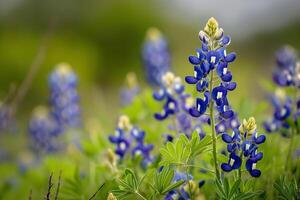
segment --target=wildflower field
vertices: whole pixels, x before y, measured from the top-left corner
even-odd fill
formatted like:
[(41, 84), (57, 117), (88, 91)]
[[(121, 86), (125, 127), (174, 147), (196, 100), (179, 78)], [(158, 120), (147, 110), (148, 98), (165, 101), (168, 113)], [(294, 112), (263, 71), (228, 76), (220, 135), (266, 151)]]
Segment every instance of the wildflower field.
[[(230, 18), (214, 17), (217, 12), (194, 19), (192, 25), (182, 17), (180, 22), (157, 16), (154, 12), (165, 9), (150, 3), (143, 4), (134, 1), (96, 4), (88, 8), (78, 3), (77, 7), (67, 3), (62, 11), (49, 1), (42, 3), (34, 0), (1, 18), (0, 45), (0, 99), (0, 199), (93, 200), (206, 200), (213, 199), (235, 200), (270, 199), (299, 200), (300, 195), (300, 59), (298, 52), (300, 45), (300, 24), (285, 27), (282, 21), (277, 31), (250, 38), (239, 27), (232, 31), (222, 24), (234, 23)], [(38, 8), (25, 12), (25, 5)]]

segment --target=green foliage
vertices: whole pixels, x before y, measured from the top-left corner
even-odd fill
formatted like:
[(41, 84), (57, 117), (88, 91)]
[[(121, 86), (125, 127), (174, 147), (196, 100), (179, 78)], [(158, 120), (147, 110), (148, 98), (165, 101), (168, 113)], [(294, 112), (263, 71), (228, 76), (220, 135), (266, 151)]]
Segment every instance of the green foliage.
[(125, 169), (125, 171), (123, 177), (118, 181), (119, 185), (119, 189), (113, 190), (113, 194), (117, 197), (118, 200), (124, 200), (129, 199), (127, 200), (134, 199), (146, 199), (142, 194), (140, 190), (141, 186), (142, 183), (145, 176), (140, 180), (137, 177), (134, 172), (129, 169)]
[(112, 190), (113, 194), (117, 197), (118, 200), (135, 199), (149, 199), (154, 200), (158, 199), (162, 197), (172, 190), (177, 188), (184, 183), (184, 179), (174, 183), (173, 180), (175, 174), (174, 170), (169, 167), (164, 167), (160, 172), (155, 169), (149, 170), (140, 180), (134, 172), (129, 169), (125, 169), (124, 175), (120, 179), (118, 182), (119, 185), (117, 189)]
[(175, 165), (181, 165), (185, 166), (189, 164), (189, 162), (193, 160), (202, 153), (210, 150), (210, 145), (212, 141), (210, 136), (206, 136), (201, 141), (198, 132), (194, 132), (190, 140), (183, 134), (180, 135), (179, 139), (174, 142), (168, 142), (165, 147), (161, 148), (160, 152), (162, 156), (162, 160), (160, 164), (164, 166)]
[(154, 183), (155, 185), (153, 186), (156, 192), (160, 195), (164, 195), (171, 191), (171, 190), (175, 189), (184, 183), (184, 180), (181, 180), (177, 182), (173, 183), (172, 182), (174, 175), (174, 170), (173, 170), (168, 167), (163, 167), (162, 171), (161, 172), (157, 172), (156, 170), (154, 177)]
[(282, 200), (295, 200), (300, 199), (300, 189), (295, 179), (294, 179), (290, 181), (285, 178), (285, 177), (281, 177), (275, 181), (274, 186), (278, 194), (277, 197)]
[(217, 178), (215, 182), (216, 188), (216, 192), (219, 199), (230, 200), (245, 200), (252, 199), (256, 197), (262, 193), (259, 192), (248, 192), (250, 191), (245, 192), (241, 191), (241, 185), (242, 183), (240, 179), (234, 182), (235, 183), (231, 186), (227, 178), (223, 178), (225, 179), (222, 181), (218, 179)]

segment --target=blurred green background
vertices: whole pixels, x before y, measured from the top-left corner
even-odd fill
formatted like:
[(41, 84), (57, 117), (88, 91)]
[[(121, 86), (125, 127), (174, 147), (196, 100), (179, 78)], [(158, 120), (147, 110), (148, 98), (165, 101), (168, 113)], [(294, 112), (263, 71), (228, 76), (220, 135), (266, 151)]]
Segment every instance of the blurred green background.
[(232, 98), (241, 97), (257, 101), (264, 99), (263, 91), (260, 86), (260, 80), (265, 79), (270, 80), (274, 61), (273, 52), (286, 43), (300, 49), (300, 24), (299, 1), (293, 0), (282, 1), (278, 0), (242, 2), (237, 0), (232, 0), (224, 2), (214, 0), (210, 1), (179, 0), (169, 1), (140, 1), (136, 0), (118, 1), (89, 0), (91, 1), (73, 0), (54, 1), (50, 0), (5, 0), (0, 2), (0, 96), (3, 100), (8, 93), (11, 84), (19, 85), (26, 75), (51, 21), (55, 20), (55, 27), (40, 69), (18, 112), (18, 118), (27, 119), (32, 109), (38, 104), (47, 104), (48, 95), (47, 76), (56, 64), (62, 62), (67, 62), (71, 64), (80, 77), (80, 88), (81, 100), (85, 118), (98, 114), (113, 121), (118, 114), (119, 102), (119, 89), (124, 82), (125, 74), (130, 71), (136, 72), (141, 83), (145, 84), (140, 52), (146, 30), (152, 26), (159, 28), (168, 39), (172, 56), (172, 69), (182, 77), (192, 72), (192, 66), (188, 63), (187, 59), (200, 44), (198, 33), (209, 17), (214, 16), (226, 33), (232, 35), (232, 42), (229, 49), (237, 53), (237, 60), (231, 67), (234, 76), (234, 80), (238, 82), (238, 88)]

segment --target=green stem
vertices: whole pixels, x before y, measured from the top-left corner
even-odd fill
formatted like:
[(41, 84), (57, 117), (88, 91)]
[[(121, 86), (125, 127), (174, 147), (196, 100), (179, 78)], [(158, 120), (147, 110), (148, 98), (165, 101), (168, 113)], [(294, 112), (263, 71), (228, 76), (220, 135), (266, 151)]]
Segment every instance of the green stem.
[[(214, 115), (214, 103), (212, 98), (210, 98), (210, 104), (209, 102), (210, 112), (210, 118), (211, 124), (212, 138), (213, 156), (215, 171), (217, 178), (220, 179), (220, 174), (218, 165), (217, 158), (216, 138), (215, 128)], [(214, 74), (212, 70), (210, 78), (209, 91), (210, 95), (212, 92), (213, 86), (213, 82)]]
[[(240, 181), (242, 178), (242, 171), (241, 167), (238, 169), (238, 177)], [(241, 164), (242, 166), (243, 160), (243, 152), (241, 150), (240, 156), (241, 160)]]
[(285, 164), (285, 169), (286, 173), (289, 168), (290, 162), (290, 160), (292, 156), (293, 144), (295, 132), (295, 128), (293, 127), (291, 127), (291, 136), (289, 146), (288, 153)]
[(135, 192), (141, 199), (146, 200), (148, 200), (146, 198), (137, 191)]

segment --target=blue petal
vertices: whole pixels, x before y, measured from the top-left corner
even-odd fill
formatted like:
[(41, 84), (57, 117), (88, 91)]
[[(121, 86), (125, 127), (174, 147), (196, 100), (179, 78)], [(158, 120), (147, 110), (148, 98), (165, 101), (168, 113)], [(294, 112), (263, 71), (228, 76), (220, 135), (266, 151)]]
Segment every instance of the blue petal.
[(186, 75), (185, 80), (188, 84), (194, 84), (198, 82), (198, 78), (197, 80), (194, 76), (187, 76)]
[(232, 137), (227, 134), (228, 133), (223, 133), (222, 136), (222, 140), (227, 143), (231, 143), (232, 141)]
[(222, 170), (226, 172), (228, 172), (232, 171), (232, 167), (228, 164), (226, 163), (222, 163), (221, 166)]
[(257, 169), (253, 169), (255, 170), (251, 170), (250, 173), (251, 176), (256, 178), (259, 177), (260, 177), (261, 173), (261, 171)]
[(228, 62), (233, 62), (235, 60), (236, 56), (237, 55), (233, 52), (229, 54), (225, 57), (225, 61)]
[(229, 36), (224, 36), (222, 40), (221, 41), (222, 45), (229, 45), (231, 40)]
[(231, 91), (235, 89), (237, 84), (234, 82), (231, 82), (227, 83), (223, 83), (224, 87), (228, 90)]
[(159, 90), (161, 91), (155, 92), (153, 94), (153, 98), (159, 101), (163, 100), (166, 94), (164, 90)]
[(231, 156), (232, 159), (234, 159), (234, 162), (232, 166), (232, 169), (238, 169), (241, 165), (242, 161), (241, 158), (234, 153), (232, 153)]
[(263, 157), (263, 153), (261, 152), (255, 155), (255, 156), (251, 158), (251, 161), (256, 162), (262, 159)]
[(200, 180), (198, 184), (199, 189), (200, 188), (205, 184), (205, 180)]
[(189, 56), (189, 61), (191, 64), (196, 65), (200, 64), (200, 61), (198, 57), (194, 56)]
[(232, 80), (232, 76), (231, 72), (227, 72), (226, 74), (221, 76), (221, 79), (225, 82), (230, 82)]
[(265, 135), (261, 135), (255, 139), (255, 143), (258, 144), (264, 143), (266, 139)]
[(195, 108), (193, 108), (189, 109), (190, 116), (191, 115), (194, 117), (198, 117), (202, 114)]

